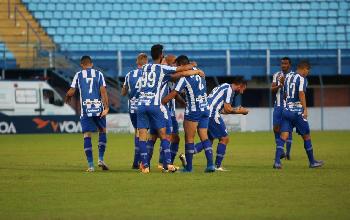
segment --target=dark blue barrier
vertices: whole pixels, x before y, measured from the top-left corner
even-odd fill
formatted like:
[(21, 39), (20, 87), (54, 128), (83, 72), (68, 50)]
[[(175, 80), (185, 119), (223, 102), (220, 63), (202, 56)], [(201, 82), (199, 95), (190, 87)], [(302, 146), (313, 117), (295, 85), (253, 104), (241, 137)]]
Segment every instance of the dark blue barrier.
[(80, 120), (78, 116), (6, 116), (0, 115), (0, 134), (19, 134), (42, 133), (77, 133), (82, 131), (81, 127)]

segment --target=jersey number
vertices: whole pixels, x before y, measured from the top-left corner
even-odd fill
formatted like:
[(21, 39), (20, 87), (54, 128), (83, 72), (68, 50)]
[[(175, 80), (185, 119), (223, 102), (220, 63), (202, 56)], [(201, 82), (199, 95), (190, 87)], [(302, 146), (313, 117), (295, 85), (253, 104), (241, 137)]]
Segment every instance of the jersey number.
[[(287, 88), (287, 98), (294, 98), (295, 94), (295, 83), (291, 83)], [(290, 89), (292, 89), (291, 97), (290, 95)]]
[(142, 78), (138, 78), (137, 82), (136, 83), (135, 87), (137, 90), (139, 92), (141, 88), (142, 84)]
[(156, 75), (155, 72), (144, 72), (143, 79), (142, 87), (146, 87), (147, 86), (151, 88), (154, 87), (156, 79)]
[(86, 82), (89, 83), (89, 94), (93, 93), (92, 92), (93, 80), (93, 78), (86, 78)]
[(199, 90), (200, 90), (204, 89), (204, 85), (203, 84), (200, 76), (199, 75), (195, 75), (196, 82), (197, 80), (199, 82), (198, 86)]

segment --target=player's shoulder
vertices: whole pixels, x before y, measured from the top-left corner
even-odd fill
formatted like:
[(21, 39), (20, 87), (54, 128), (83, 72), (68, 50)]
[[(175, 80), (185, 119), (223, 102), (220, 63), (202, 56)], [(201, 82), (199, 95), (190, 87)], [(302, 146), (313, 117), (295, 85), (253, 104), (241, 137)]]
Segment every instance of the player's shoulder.
[(219, 86), (222, 88), (229, 88), (230, 86), (230, 84), (226, 83), (224, 83)]

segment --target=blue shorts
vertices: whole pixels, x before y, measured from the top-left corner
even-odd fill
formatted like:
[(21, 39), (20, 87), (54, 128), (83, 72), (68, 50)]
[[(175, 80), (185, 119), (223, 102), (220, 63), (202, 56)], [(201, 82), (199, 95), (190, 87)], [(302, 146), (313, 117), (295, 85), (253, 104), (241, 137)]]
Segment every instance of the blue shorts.
[(282, 120), (282, 113), (284, 109), (282, 106), (275, 106), (273, 112), (273, 126), (281, 126)]
[[(172, 122), (170, 118), (168, 119), (166, 119), (164, 118), (166, 126), (165, 125), (166, 129), (166, 134), (169, 135), (172, 133)], [(158, 134), (158, 129), (156, 129), (151, 126), (150, 129), (150, 134), (153, 135)]]
[(222, 118), (222, 117), (217, 118), (213, 117), (210, 117), (209, 119), (208, 132), (208, 136), (210, 140), (217, 139), (221, 139), (219, 138), (225, 137), (228, 135), (226, 127), (224, 122)]
[(171, 116), (172, 128), (172, 133), (174, 134), (178, 134), (179, 132), (179, 128), (178, 123), (176, 117), (177, 116)]
[(197, 128), (208, 128), (209, 118), (209, 110), (207, 111), (202, 111), (190, 112), (189, 114), (185, 114), (184, 119), (185, 120), (189, 121), (198, 122), (198, 124)]
[(106, 117), (101, 118), (100, 116), (95, 116), (89, 117), (84, 115), (80, 117), (81, 127), (82, 125), (82, 131), (83, 133), (88, 132), (95, 132), (97, 128), (102, 130), (102, 129), (106, 128)]
[(151, 128), (157, 130), (166, 127), (166, 122), (164, 118), (164, 114), (161, 109), (160, 106), (153, 106), (155, 105), (149, 106), (144, 105), (140, 105), (138, 106), (137, 117), (137, 128), (142, 129), (147, 129)]
[(292, 132), (294, 127), (296, 127), (296, 131), (298, 134), (303, 136), (304, 135), (310, 134), (310, 130), (308, 121), (302, 117), (302, 114), (298, 114), (297, 112), (294, 112), (284, 109), (282, 115), (281, 132)]
[(130, 119), (132, 124), (135, 130), (137, 127), (137, 113), (129, 113)]

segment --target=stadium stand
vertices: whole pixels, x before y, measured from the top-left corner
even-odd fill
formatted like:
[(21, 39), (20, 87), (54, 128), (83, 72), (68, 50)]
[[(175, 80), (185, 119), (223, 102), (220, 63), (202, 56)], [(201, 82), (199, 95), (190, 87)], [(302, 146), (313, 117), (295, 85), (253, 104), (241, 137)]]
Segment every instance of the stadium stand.
[(8, 50), (4, 44), (0, 42), (0, 69), (5, 68), (15, 68), (16, 66), (16, 61), (14, 55)]

